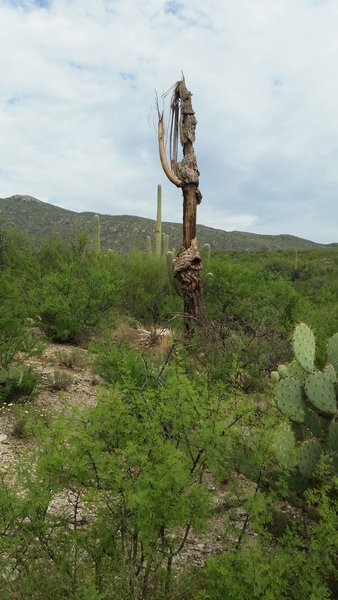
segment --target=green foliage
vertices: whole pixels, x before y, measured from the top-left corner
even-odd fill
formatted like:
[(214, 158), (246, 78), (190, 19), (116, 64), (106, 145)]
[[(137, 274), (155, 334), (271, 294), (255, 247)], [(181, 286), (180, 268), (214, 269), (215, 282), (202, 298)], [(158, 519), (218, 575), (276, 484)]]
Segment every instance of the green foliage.
[[(211, 495), (202, 483), (203, 475), (215, 459), (216, 446), (223, 446), (221, 409), (217, 398), (209, 392), (206, 377), (196, 383), (186, 372), (180, 359), (170, 365), (157, 383), (136, 388), (132, 372), (103, 391), (95, 409), (72, 414), (68, 421), (61, 419), (48, 429), (36, 470), (37, 482), (48, 492), (34, 500), (31, 487), (25, 508), (31, 524), (22, 540), (16, 539), (15, 552), (23, 544), (26, 548), (26, 556), (34, 556), (40, 544), (48, 540), (47, 545), (38, 556), (40, 570), (44, 562), (48, 565), (49, 572), (62, 597), (74, 597), (82, 591), (81, 575), (86, 572), (98, 574), (90, 581), (97, 593), (108, 593), (111, 580), (117, 585), (113, 598), (142, 598), (165, 597), (170, 586), (173, 560), (181, 551), (192, 528), (197, 532), (204, 526), (209, 509)], [(45, 510), (53, 495), (71, 489), (91, 516), (87, 528), (62, 526), (58, 516)], [(20, 562), (16, 586), (23, 585), (26, 569)], [(9, 536), (6, 552), (8, 557), (14, 555)], [(16, 510), (18, 522), (24, 517), (23, 508)], [(12, 531), (16, 526), (14, 517), (9, 525)], [(0, 518), (7, 514), (3, 504)], [(54, 524), (60, 522), (59, 526), (50, 533)], [(38, 500), (41, 509), (36, 513)], [(46, 563), (45, 551), (50, 557)]]
[(30, 317), (35, 316), (35, 309), (33, 303), (35, 292), (31, 290), (36, 263), (32, 248), (27, 240), (19, 234), (6, 235), (6, 243), (3, 254), (3, 261), (0, 271), (0, 404), (9, 401), (24, 402), (33, 394), (38, 382), (38, 376), (31, 368), (23, 365), (19, 353), (30, 355), (38, 353), (41, 349), (41, 345), (32, 332)]
[[(269, 533), (273, 511), (278, 510), (278, 497), (263, 487), (263, 474), (268, 468), (272, 455), (270, 431), (275, 427), (274, 417), (266, 412), (264, 420), (250, 397), (234, 397), (227, 386), (213, 380), (209, 373), (191, 361), (190, 353), (182, 348), (159, 368), (156, 361), (125, 346), (109, 345), (107, 340), (96, 347), (97, 362), (106, 381), (96, 407), (73, 412), (56, 420), (46, 430), (36, 429), (41, 445), (35, 470), (22, 469), (19, 489), (0, 482), (0, 528), (5, 531), (0, 559), (3, 597), (35, 600), (64, 598), (74, 600), (108, 598), (114, 600), (164, 599), (285, 598), (311, 597), (317, 589), (323, 598), (330, 599), (330, 578), (334, 571), (334, 554), (337, 538), (333, 490), (326, 485), (320, 497), (315, 491), (311, 500), (321, 512), (321, 520), (303, 531), (303, 524), (274, 540)], [(239, 505), (246, 518), (231, 527), (231, 510), (237, 506), (236, 477), (227, 498), (230, 521), (227, 529), (219, 532), (226, 537), (230, 551), (208, 561), (206, 569), (194, 572), (190, 579), (185, 569), (180, 576), (174, 566), (194, 529), (195, 534), (205, 529), (214, 498), (205, 483), (213, 475), (215, 481), (229, 479), (244, 464), (247, 470), (247, 477), (256, 479), (255, 489), (246, 482), (244, 496)]]
[(164, 261), (150, 254), (134, 251), (130, 255), (126, 256), (123, 264), (125, 271), (128, 275), (125, 279), (123, 287), (121, 291), (122, 303), (121, 307), (124, 312), (136, 319), (145, 325), (152, 325), (160, 323), (172, 316), (173, 308), (179, 310), (179, 303), (170, 292)]
[[(318, 512), (318, 519), (292, 523), (289, 516), (287, 528), (279, 537), (278, 542), (270, 536), (269, 530), (271, 523), (267, 522), (260, 532), (254, 536), (247, 535), (245, 542), (234, 548), (207, 561), (205, 570), (194, 570), (189, 578), (185, 579), (184, 583), (189, 592), (184, 598), (196, 600), (244, 600), (248, 598), (266, 600), (282, 599), (299, 600), (306, 598), (313, 600), (333, 600), (336, 596), (338, 583), (336, 567), (336, 551), (338, 539), (337, 496), (337, 481), (331, 478), (329, 483), (320, 489), (312, 489), (307, 492), (308, 499)], [(264, 518), (264, 499), (256, 496), (253, 503), (246, 506), (255, 520)], [(277, 505), (265, 504), (265, 509), (271, 511), (277, 509)]]
[(291, 284), (280, 277), (262, 272), (259, 265), (251, 264), (247, 266), (238, 261), (231, 262), (227, 256), (211, 256), (210, 261), (210, 269), (213, 275), (205, 289), (205, 303), (211, 338), (227, 347), (229, 353), (232, 347), (237, 353), (243, 368), (248, 374), (249, 381), (257, 382), (263, 372), (270, 372), (280, 362), (289, 356), (289, 343), (288, 338), (292, 325), (298, 314), (301, 300)]
[[(321, 256), (314, 254), (218, 256), (209, 258), (214, 275), (206, 289), (207, 323), (185, 349), (176, 341), (167, 354), (136, 351), (109, 329), (112, 316), (145, 324), (163, 323), (179, 309), (179, 300), (169, 287), (163, 260), (138, 251), (122, 257), (105, 251), (94, 257), (84, 236), (67, 245), (56, 239), (46, 241), (36, 253), (23, 239), (7, 237), (0, 252), (0, 394), (28, 392), (28, 376), (18, 362), (18, 353), (35, 350), (30, 319), (39, 324), (55, 339), (72, 340), (104, 327), (106, 331), (92, 346), (96, 368), (102, 379), (97, 406), (71, 411), (46, 423), (23, 412), (16, 435), (34, 435), (38, 447), (16, 471), (0, 477), (1, 599), (65, 600), (214, 600), (250, 598), (331, 599), (336, 598), (337, 488), (333, 475), (337, 446), (337, 417), (333, 415), (332, 392), (336, 388), (337, 336), (330, 338), (326, 351), (331, 364), (325, 366), (325, 334), (333, 323), (320, 324), (338, 307), (334, 297), (336, 269), (333, 254), (326, 268), (325, 297), (330, 309), (320, 302), (320, 279), (325, 271)], [(216, 516), (219, 535), (228, 551), (207, 561), (206, 567), (189, 573), (182, 555), (193, 532), (195, 537), (207, 529)], [(303, 325), (297, 329), (293, 341), (295, 358), (291, 361), (290, 338), (295, 322), (309, 317), (317, 338)], [(74, 355), (62, 352), (57, 357), (59, 363), (71, 367), (81, 366)], [(275, 368), (276, 404), (270, 404), (268, 395), (271, 385), (266, 376)], [(313, 521), (288, 503), (295, 498), (317, 518)]]
[(35, 390), (39, 380), (37, 373), (30, 367), (20, 365), (22, 366), (12, 366), (7, 369), (0, 369), (0, 404), (10, 401), (20, 402), (21, 403), (27, 401), (32, 395)]
[(35, 304), (36, 294), (35, 288), (38, 269), (36, 261), (31, 247), (25, 239), (15, 235), (8, 236), (3, 258), (4, 262), (0, 271), (0, 368), (7, 369), (14, 363), (18, 352), (33, 353), (37, 346), (37, 341), (31, 331), (31, 321), (36, 315), (36, 308)]
[(59, 342), (73, 341), (87, 335), (93, 327), (98, 327), (107, 319), (107, 315), (117, 304), (117, 295), (121, 286), (121, 278), (116, 257), (111, 253), (101, 254), (97, 256), (91, 254), (86, 251), (86, 241), (80, 238), (71, 247), (51, 249), (54, 255), (49, 254), (50, 263), (45, 266), (41, 279), (40, 302), (39, 312), (41, 320), (41, 324), (52, 339)]
[(113, 384), (117, 383), (121, 385), (129, 385), (131, 384), (137, 388), (141, 388), (145, 384), (148, 375), (145, 364), (142, 359), (142, 355), (123, 341), (119, 342), (114, 342), (110, 339), (103, 338), (91, 348), (95, 356), (94, 365), (99, 375), (108, 383)]

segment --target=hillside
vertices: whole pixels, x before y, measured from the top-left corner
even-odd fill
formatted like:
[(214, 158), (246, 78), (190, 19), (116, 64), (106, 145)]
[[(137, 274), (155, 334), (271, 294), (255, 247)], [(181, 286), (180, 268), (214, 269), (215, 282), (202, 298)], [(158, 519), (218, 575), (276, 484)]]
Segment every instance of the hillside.
[[(85, 212), (79, 213), (49, 204), (27, 195), (16, 195), (6, 198), (0, 198), (0, 217), (5, 227), (18, 229), (28, 234), (37, 242), (50, 235), (56, 235), (66, 240), (74, 239), (79, 232), (92, 233), (94, 212)], [(199, 244), (210, 243), (214, 251), (258, 251), (265, 250), (321, 248), (325, 246), (304, 239), (289, 235), (263, 235), (236, 231), (230, 232), (199, 225), (197, 226)], [(124, 252), (132, 248), (145, 249), (147, 235), (154, 236), (155, 220), (134, 216), (122, 216), (100, 215), (101, 233), (101, 243), (102, 247)], [(163, 227), (163, 232), (169, 235), (169, 247), (179, 248), (181, 243), (182, 229), (182, 224), (164, 222)]]

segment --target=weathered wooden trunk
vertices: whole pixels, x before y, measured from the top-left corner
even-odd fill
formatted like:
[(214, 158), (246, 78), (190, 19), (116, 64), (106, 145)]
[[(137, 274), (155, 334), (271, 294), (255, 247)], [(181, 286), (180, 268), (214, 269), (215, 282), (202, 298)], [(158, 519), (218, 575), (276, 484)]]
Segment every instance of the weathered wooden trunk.
[[(174, 86), (171, 104), (170, 161), (170, 167), (165, 156), (164, 142), (163, 115), (159, 115), (159, 126), (158, 131), (160, 158), (164, 171), (172, 183), (182, 188), (183, 196), (183, 243), (175, 261), (174, 273), (181, 285), (184, 302), (184, 328), (185, 336), (189, 336), (196, 324), (200, 324), (204, 319), (203, 287), (200, 272), (202, 268), (202, 262), (198, 251), (196, 235), (197, 206), (201, 201), (202, 196), (199, 190), (199, 173), (193, 145), (195, 137), (196, 120), (191, 101), (191, 93), (187, 90), (184, 78)], [(177, 161), (178, 136), (182, 145), (183, 155), (182, 161)]]

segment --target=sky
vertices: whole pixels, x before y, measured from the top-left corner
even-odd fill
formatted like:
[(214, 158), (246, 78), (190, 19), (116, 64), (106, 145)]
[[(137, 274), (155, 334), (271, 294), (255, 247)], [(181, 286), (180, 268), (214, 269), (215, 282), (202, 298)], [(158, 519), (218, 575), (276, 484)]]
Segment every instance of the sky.
[(180, 222), (182, 218), (182, 193), (164, 175), (158, 158), (156, 96), (168, 124), (171, 95), (163, 96), (184, 74), (197, 118), (195, 150), (203, 199), (198, 211), (198, 223), (229, 231), (246, 231), (263, 234), (290, 234), (322, 243), (338, 242), (338, 0), (0, 0), (0, 197), (25, 194), (70, 210), (115, 215), (125, 214), (156, 218), (156, 184), (162, 184), (163, 220)]

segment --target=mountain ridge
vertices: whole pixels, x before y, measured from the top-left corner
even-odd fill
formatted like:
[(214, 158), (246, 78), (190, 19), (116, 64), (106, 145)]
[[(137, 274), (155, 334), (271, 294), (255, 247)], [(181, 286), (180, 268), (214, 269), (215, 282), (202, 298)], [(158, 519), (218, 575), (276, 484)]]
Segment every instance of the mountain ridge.
[[(56, 206), (28, 195), (16, 194), (6, 198), (0, 198), (0, 214), (3, 226), (20, 230), (31, 236), (36, 243), (51, 235), (56, 235), (67, 241), (75, 238), (80, 232), (85, 232), (91, 237), (93, 230), (93, 216), (99, 213), (101, 230), (101, 244), (104, 249), (110, 248), (117, 251), (126, 252), (134, 248), (145, 250), (148, 235), (153, 237), (155, 232), (155, 220), (144, 217), (125, 215), (109, 215), (90, 211), (78, 212)], [(338, 244), (322, 244), (287, 234), (273, 235), (234, 231), (226, 231), (197, 224), (197, 233), (199, 244), (209, 243), (214, 251), (241, 251), (288, 250), (336, 247)], [(162, 227), (163, 232), (169, 235), (169, 246), (177, 249), (181, 246), (182, 234), (182, 223), (163, 222)]]

